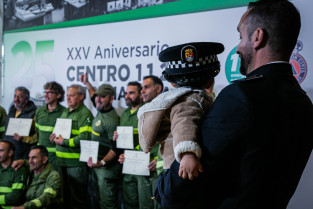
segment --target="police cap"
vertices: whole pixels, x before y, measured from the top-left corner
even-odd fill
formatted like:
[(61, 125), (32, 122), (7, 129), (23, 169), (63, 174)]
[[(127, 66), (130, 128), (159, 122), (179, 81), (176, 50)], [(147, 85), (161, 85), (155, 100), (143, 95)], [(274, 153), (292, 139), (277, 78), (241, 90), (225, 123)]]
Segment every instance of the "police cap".
[(170, 82), (179, 84), (183, 86), (186, 85), (193, 85), (198, 83), (205, 82), (210, 79), (214, 77), (219, 73), (220, 69), (220, 62), (218, 61), (217, 54), (223, 53), (224, 49), (224, 45), (220, 43), (208, 42), (193, 42), (170, 47), (160, 52), (159, 56), (159, 60), (166, 63), (166, 69), (162, 73), (165, 79)]

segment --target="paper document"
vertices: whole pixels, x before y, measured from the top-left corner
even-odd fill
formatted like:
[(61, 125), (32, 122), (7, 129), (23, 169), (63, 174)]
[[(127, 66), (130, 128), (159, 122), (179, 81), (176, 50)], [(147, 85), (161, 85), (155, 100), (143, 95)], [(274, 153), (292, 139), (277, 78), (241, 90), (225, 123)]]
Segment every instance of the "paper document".
[(55, 126), (53, 132), (54, 133), (55, 133), (57, 138), (58, 137), (61, 135), (63, 138), (64, 139), (70, 139), (71, 133), (72, 123), (72, 119), (58, 118), (57, 118)]
[(117, 126), (118, 137), (116, 141), (116, 146), (117, 148), (126, 149), (134, 149), (133, 136), (133, 127), (131, 126)]
[(9, 121), (6, 131), (6, 135), (11, 136), (13, 136), (15, 133), (19, 135), (20, 136), (29, 136), (30, 131), (33, 119), (19, 118), (10, 118)]
[(98, 157), (99, 143), (98, 141), (80, 140), (80, 147), (81, 149), (80, 158), (79, 160), (83, 162), (88, 162), (88, 161), (91, 156), (92, 160), (92, 163), (96, 164), (97, 162)]
[(141, 151), (137, 151), (125, 150), (124, 155), (125, 159), (123, 165), (122, 173), (125, 174), (130, 174), (137, 175), (148, 176), (150, 175), (150, 171), (148, 167), (150, 160), (150, 153), (145, 154), (145, 153)]

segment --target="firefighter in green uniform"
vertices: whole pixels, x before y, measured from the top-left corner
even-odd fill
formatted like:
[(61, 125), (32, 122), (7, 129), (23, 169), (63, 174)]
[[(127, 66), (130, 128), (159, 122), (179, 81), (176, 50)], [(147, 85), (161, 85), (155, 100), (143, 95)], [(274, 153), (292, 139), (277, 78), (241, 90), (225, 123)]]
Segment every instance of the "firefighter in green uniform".
[(5, 130), (5, 126), (4, 126), (7, 114), (6, 113), (5, 109), (0, 106), (0, 139), (3, 139)]
[[(144, 192), (138, 196), (144, 197), (139, 200), (140, 203), (144, 202), (146, 206), (147, 205), (151, 204), (150, 208), (156, 209), (160, 209), (161, 207), (158, 202), (153, 200), (155, 186), (157, 182), (158, 178), (158, 172), (162, 172), (163, 168), (157, 166), (163, 164), (163, 158), (158, 158), (159, 144), (157, 143), (150, 153), (150, 165), (149, 163), (150, 177), (142, 176), (138, 176), (138, 182), (140, 186), (139, 190)], [(163, 90), (163, 82), (158, 77), (151, 75), (143, 77), (141, 95), (142, 93), (143, 102), (146, 103), (150, 102), (160, 94)], [(144, 188), (149, 188), (149, 190), (145, 191)], [(144, 206), (139, 208), (145, 208)], [(141, 152), (143, 150), (140, 148)]]
[[(126, 89), (125, 99), (126, 105), (127, 103), (128, 108), (123, 111), (120, 120), (120, 126), (132, 126), (134, 134), (134, 144), (135, 150), (139, 150), (138, 131), (137, 127), (138, 127), (137, 113), (138, 109), (142, 104), (142, 98), (140, 93), (141, 89), (140, 83), (136, 82), (129, 82)], [(139, 199), (138, 180), (138, 176), (129, 174), (124, 174), (122, 183), (123, 191), (124, 209), (139, 209)], [(122, 164), (124, 160), (124, 154), (120, 155), (119, 160)], [(113, 139), (116, 140), (118, 134), (115, 130)]]
[(100, 203), (101, 209), (118, 209), (118, 183), (121, 176), (121, 166), (117, 160), (117, 154), (115, 151), (115, 143), (112, 138), (114, 132), (119, 124), (119, 117), (115, 110), (112, 106), (114, 92), (114, 88), (108, 84), (102, 84), (97, 90), (92, 98), (98, 112), (92, 123), (92, 130), (91, 141), (99, 141), (99, 151), (98, 156), (97, 163), (92, 163), (91, 157), (88, 162), (88, 166), (92, 168), (96, 175), (97, 179), (100, 197)]
[[(151, 172), (150, 176), (140, 176), (128, 174), (124, 174), (123, 183), (123, 194), (125, 209), (147, 209), (145, 208), (151, 209), (160, 207), (157, 202), (152, 200), (153, 195), (153, 191), (156, 181), (158, 177), (156, 171), (157, 155), (158, 145), (151, 151), (150, 155), (151, 161), (149, 165), (149, 169)], [(148, 76), (144, 78), (142, 88), (139, 83), (135, 82), (130, 82), (127, 87), (126, 92), (125, 99), (126, 103), (129, 107), (122, 113), (120, 123), (121, 126), (133, 126), (134, 130), (134, 144), (135, 150), (141, 151), (142, 150), (139, 145), (138, 136), (138, 125), (137, 112), (139, 108), (142, 104), (142, 98), (144, 102), (148, 102), (161, 93), (163, 88), (163, 84), (161, 80), (154, 76)], [(123, 163), (124, 159), (124, 153), (119, 158), (119, 162)], [(117, 138), (118, 134), (119, 133), (115, 132), (114, 140)]]
[(29, 154), (29, 162), (30, 170), (32, 171), (27, 184), (26, 198), (26, 202), (21, 206), (17, 207), (13, 207), (12, 209), (35, 209), (39, 208), (44, 209), (58, 209), (62, 208), (62, 181), (60, 175), (53, 167), (48, 161), (48, 150), (44, 146), (41, 145), (37, 146), (33, 146)]
[(24, 165), (16, 171), (11, 167), (13, 161), (14, 147), (13, 143), (5, 140), (1, 140), (0, 143), (0, 208), (7, 209), (13, 206), (20, 205), (23, 200), (24, 190), (29, 173), (29, 169)]
[(59, 169), (56, 164), (56, 147), (55, 143), (51, 142), (49, 138), (53, 131), (56, 121), (60, 116), (65, 109), (65, 107), (60, 104), (64, 99), (64, 88), (58, 83), (53, 81), (51, 82), (47, 82), (44, 86), (44, 93), (45, 101), (46, 105), (43, 106), (36, 110), (35, 117), (35, 123), (37, 135), (39, 141), (38, 144), (46, 147), (49, 153), (48, 157), (49, 161), (56, 170), (59, 171)]
[(79, 162), (80, 154), (80, 140), (90, 140), (91, 134), (91, 123), (93, 119), (93, 115), (87, 107), (83, 103), (86, 96), (86, 91), (82, 86), (73, 84), (67, 89), (67, 103), (69, 107), (62, 112), (60, 118), (72, 119), (71, 139), (64, 139), (61, 135), (57, 136), (53, 133), (50, 137), (50, 141), (54, 142), (56, 146), (57, 165), (61, 167), (61, 174), (63, 182), (64, 208), (74, 208), (72, 209), (80, 208), (84, 209), (88, 208), (88, 195), (87, 191), (88, 185), (88, 168), (85, 162)]

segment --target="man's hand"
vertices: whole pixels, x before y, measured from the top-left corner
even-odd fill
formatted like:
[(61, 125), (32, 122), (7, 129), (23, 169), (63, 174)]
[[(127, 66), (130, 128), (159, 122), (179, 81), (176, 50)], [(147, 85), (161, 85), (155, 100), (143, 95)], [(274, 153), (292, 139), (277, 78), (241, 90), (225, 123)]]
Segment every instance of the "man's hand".
[(120, 164), (123, 164), (125, 160), (124, 153), (120, 155), (118, 161)]
[(56, 134), (54, 133), (52, 133), (49, 138), (50, 141), (54, 143), (55, 143), (54, 140), (56, 138)]
[(16, 133), (13, 135), (13, 139), (17, 141), (22, 141), (23, 137), (24, 136), (21, 136)]
[(97, 168), (102, 167), (102, 164), (98, 159), (97, 164), (92, 163), (92, 158), (90, 157), (87, 163), (87, 165), (91, 168)]
[(64, 141), (63, 137), (60, 135), (58, 136), (60, 137), (55, 137), (54, 140), (55, 144), (60, 145), (61, 146)]
[(21, 159), (17, 160), (14, 160), (11, 166), (16, 172), (20, 167), (22, 167), (23, 163), (24, 165), (25, 160)]
[(181, 177), (184, 179), (188, 178), (191, 180), (195, 179), (194, 178), (194, 177), (198, 177), (198, 171), (203, 172), (203, 169), (198, 158), (192, 153), (188, 152), (182, 154), (182, 158), (180, 164), (179, 173), (178, 173), (180, 177)]
[(80, 75), (80, 80), (85, 86), (88, 82), (89, 84), (87, 73), (86, 73), (82, 75)]
[(114, 131), (113, 137), (113, 141), (116, 141), (118, 137), (118, 132), (116, 131)]
[(156, 170), (157, 159), (152, 160), (149, 164), (148, 167), (150, 171), (156, 171), (157, 169)]

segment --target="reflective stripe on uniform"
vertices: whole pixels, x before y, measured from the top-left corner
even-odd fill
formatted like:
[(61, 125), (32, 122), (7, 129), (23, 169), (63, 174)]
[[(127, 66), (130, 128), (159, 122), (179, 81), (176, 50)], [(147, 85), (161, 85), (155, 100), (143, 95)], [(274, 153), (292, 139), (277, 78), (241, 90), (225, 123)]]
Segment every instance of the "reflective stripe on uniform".
[(74, 158), (79, 159), (80, 157), (80, 153), (68, 153), (56, 151), (56, 155), (57, 157), (66, 158)]
[(0, 187), (0, 193), (8, 193), (12, 192), (12, 188), (8, 187)]
[(39, 208), (43, 205), (42, 204), (39, 199), (36, 199), (29, 201), (35, 204), (37, 208)]
[(92, 134), (98, 136), (100, 136), (100, 134), (98, 133), (93, 130), (92, 129)]
[(83, 132), (92, 132), (92, 130), (91, 126), (83, 126), (85, 127), (80, 127), (79, 130), (76, 130), (72, 129), (71, 132), (73, 135), (78, 135)]
[(12, 185), (12, 189), (23, 189), (24, 188), (24, 184), (22, 183), (13, 183)]
[(160, 168), (163, 167), (164, 161), (163, 160), (161, 161), (157, 161), (156, 168)]
[(0, 195), (0, 205), (5, 205), (5, 195)]
[(138, 128), (133, 128), (133, 134), (138, 134)]
[(74, 138), (70, 138), (69, 141), (69, 147), (76, 147), (76, 145), (74, 143)]
[(55, 129), (54, 128), (53, 126), (46, 126), (40, 125), (37, 123), (35, 123), (36, 129), (37, 127), (40, 131), (51, 132)]
[(47, 147), (45, 148), (49, 151), (47, 152), (54, 152), (55, 153), (56, 152), (56, 148), (54, 147)]
[(54, 196), (52, 197), (56, 197), (56, 193), (57, 194), (55, 190), (51, 188), (46, 188), (44, 191), (44, 193), (48, 193), (52, 195)]

